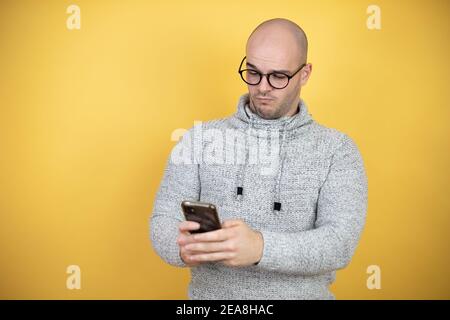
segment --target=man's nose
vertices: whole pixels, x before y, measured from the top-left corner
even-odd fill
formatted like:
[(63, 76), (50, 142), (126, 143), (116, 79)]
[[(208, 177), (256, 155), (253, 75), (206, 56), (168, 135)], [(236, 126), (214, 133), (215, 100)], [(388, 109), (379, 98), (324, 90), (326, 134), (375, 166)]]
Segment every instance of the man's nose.
[(266, 76), (262, 76), (262, 78), (259, 84), (259, 90), (262, 92), (268, 92), (272, 90), (272, 88), (268, 81), (268, 77)]

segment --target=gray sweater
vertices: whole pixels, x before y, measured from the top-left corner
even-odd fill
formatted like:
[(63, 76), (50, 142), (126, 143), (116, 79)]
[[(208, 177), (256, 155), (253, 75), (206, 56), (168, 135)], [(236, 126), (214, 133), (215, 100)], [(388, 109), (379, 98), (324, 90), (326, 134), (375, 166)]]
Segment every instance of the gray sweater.
[(263, 256), (258, 264), (248, 267), (227, 267), (219, 262), (202, 264), (191, 269), (191, 280), (188, 293), (190, 299), (335, 299), (334, 295), (329, 291), (329, 286), (335, 279), (335, 271), (348, 265), (358, 244), (365, 221), (367, 206), (367, 179), (362, 158), (357, 146), (349, 136), (334, 129), (324, 127), (313, 120), (303, 99), (299, 104), (299, 112), (293, 116), (272, 120), (266, 120), (251, 112), (248, 106), (248, 94), (244, 94), (239, 99), (237, 112), (230, 117), (202, 123), (188, 130), (172, 150), (156, 198), (150, 222), (151, 241), (155, 250), (164, 261), (175, 266), (186, 267), (179, 254), (179, 248), (176, 242), (178, 224), (184, 220), (180, 205), (183, 200), (197, 200), (215, 204), (222, 221), (228, 219), (242, 219), (252, 228), (261, 232), (264, 240)]

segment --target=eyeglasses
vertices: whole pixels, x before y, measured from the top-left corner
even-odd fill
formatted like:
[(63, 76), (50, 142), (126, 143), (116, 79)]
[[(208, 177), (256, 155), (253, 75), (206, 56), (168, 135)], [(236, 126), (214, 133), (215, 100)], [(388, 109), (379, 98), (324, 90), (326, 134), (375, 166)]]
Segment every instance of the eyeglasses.
[(306, 64), (305, 63), (300, 66), (300, 68), (291, 75), (286, 74), (278, 71), (265, 74), (262, 73), (253, 69), (245, 69), (241, 70), (242, 65), (246, 57), (244, 57), (240, 64), (238, 72), (244, 82), (250, 85), (258, 85), (261, 81), (264, 75), (267, 79), (268, 83), (275, 89), (283, 89), (289, 84), (289, 80), (295, 76)]

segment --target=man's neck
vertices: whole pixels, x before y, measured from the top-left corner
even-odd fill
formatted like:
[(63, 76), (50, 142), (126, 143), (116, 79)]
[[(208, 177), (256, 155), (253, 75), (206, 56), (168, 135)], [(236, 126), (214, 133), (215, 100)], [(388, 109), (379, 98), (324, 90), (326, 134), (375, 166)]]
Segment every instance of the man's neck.
[(299, 113), (300, 108), (298, 103), (297, 106), (294, 110), (293, 108), (294, 111), (289, 112), (286, 116), (290, 116), (289, 117), (296, 115), (298, 113)]

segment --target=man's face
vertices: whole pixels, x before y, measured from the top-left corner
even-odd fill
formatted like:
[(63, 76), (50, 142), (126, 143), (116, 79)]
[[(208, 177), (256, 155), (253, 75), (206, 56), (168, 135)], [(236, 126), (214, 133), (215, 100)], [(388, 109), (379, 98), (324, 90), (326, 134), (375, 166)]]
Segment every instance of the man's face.
[[(274, 89), (268, 82), (266, 77), (263, 77), (258, 85), (248, 85), (248, 89), (250, 98), (250, 105), (251, 109), (264, 119), (276, 119), (283, 116), (295, 114), (299, 101), (299, 96), (301, 85), (301, 71), (289, 80), (289, 84), (284, 89)], [(265, 74), (277, 71), (282, 72), (290, 76), (300, 67), (300, 60), (297, 55), (290, 50), (283, 51), (261, 46), (255, 47), (249, 46), (247, 52), (246, 66), (242, 67), (255, 70)]]

